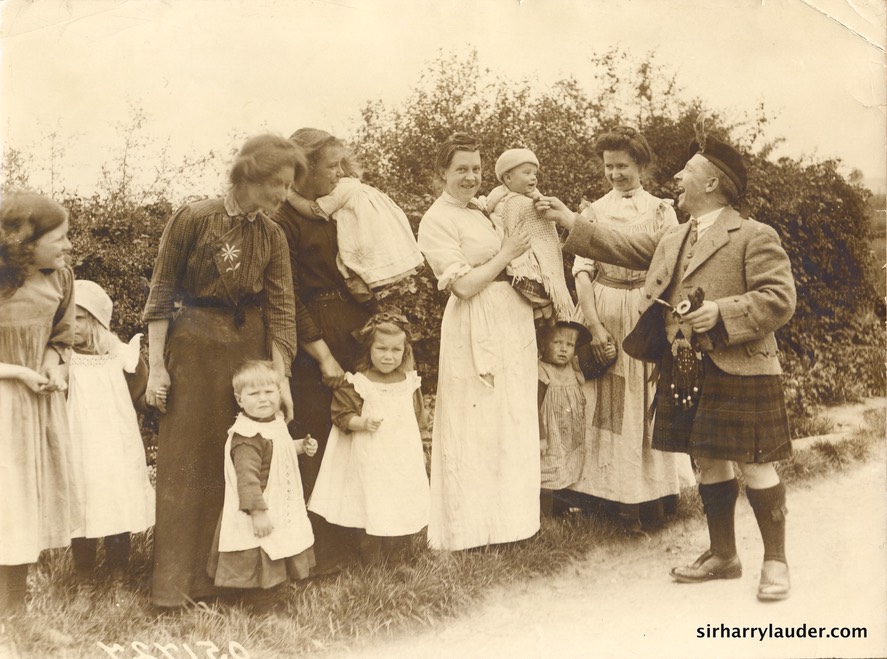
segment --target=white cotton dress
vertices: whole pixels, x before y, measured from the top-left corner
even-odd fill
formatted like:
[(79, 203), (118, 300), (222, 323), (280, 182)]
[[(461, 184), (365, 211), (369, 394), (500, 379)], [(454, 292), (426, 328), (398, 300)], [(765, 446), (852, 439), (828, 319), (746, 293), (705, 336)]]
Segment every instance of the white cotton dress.
[(402, 381), (389, 383), (371, 381), (363, 373), (347, 374), (346, 378), (363, 401), (361, 416), (383, 419), (380, 428), (376, 432), (362, 431), (345, 432), (336, 425), (332, 428), (323, 460), (308, 508), (336, 525), (365, 529), (367, 534), (375, 536), (402, 536), (416, 533), (429, 524), (429, 488), (419, 427), (414, 406), (414, 394), (421, 384), (421, 378), (411, 370)]
[(405, 213), (389, 196), (371, 186), (362, 183), (356, 178), (344, 177), (339, 181), (331, 194), (318, 198), (316, 202), (324, 212), (335, 217), (337, 224), (337, 240), (340, 257), (345, 266), (355, 273), (371, 288), (377, 288), (397, 281), (413, 274), (423, 265), (424, 261)]
[[(438, 386), (432, 438), (431, 513), (428, 531), (429, 544), (436, 549), (456, 550), (526, 539), (539, 530), (540, 450), (537, 401), (537, 355), (532, 306), (506, 281), (496, 280), (465, 301), (451, 294), (442, 319)], [(454, 280), (491, 259), (501, 248), (502, 238), (490, 220), (479, 210), (469, 207), (444, 191), (425, 214), (419, 226), (418, 244), (437, 277), (439, 290), (447, 290)]]
[[(572, 274), (582, 271), (596, 272), (598, 277), (593, 284), (597, 313), (619, 348), (617, 361), (602, 377), (584, 382), (583, 389), (586, 399), (586, 454), (581, 476), (569, 489), (620, 503), (637, 504), (680, 493), (681, 487), (693, 483), (694, 479), (688, 455), (659, 451), (652, 448), (652, 418), (649, 414), (655, 393), (655, 384), (651, 379), (653, 365), (628, 357), (621, 348), (622, 342), (637, 321), (643, 293), (642, 281), (647, 273), (576, 257)], [(614, 190), (593, 203), (586, 215), (602, 225), (627, 233), (654, 233), (662, 227), (678, 224), (671, 203), (660, 199), (640, 188), (629, 198)], [(601, 283), (605, 278), (637, 282), (636, 288), (618, 288)]]
[(128, 532), (142, 532), (155, 523), (155, 495), (149, 479), (143, 442), (124, 373), (134, 373), (138, 364), (141, 334), (137, 334), (128, 344), (118, 341), (108, 355), (71, 354), (70, 362), (67, 409), (74, 460), (72, 480), (83, 501), (82, 511), (71, 537), (97, 538)]

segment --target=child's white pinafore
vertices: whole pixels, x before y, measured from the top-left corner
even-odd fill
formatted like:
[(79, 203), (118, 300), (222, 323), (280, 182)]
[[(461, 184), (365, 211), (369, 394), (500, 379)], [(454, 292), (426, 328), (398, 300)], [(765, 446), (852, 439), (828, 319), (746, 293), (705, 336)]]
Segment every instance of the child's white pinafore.
[(71, 537), (97, 538), (128, 532), (141, 532), (153, 525), (155, 518), (155, 495), (149, 480), (144, 447), (135, 411), (124, 373), (134, 373), (138, 365), (141, 334), (137, 334), (128, 344), (118, 341), (110, 353), (105, 355), (71, 353), (67, 401), (67, 410), (73, 453), (72, 481), (83, 501), (82, 515), (75, 521)]
[(347, 374), (346, 378), (363, 400), (362, 417), (382, 418), (382, 424), (376, 432), (360, 431), (344, 432), (334, 424), (308, 509), (341, 526), (365, 529), (368, 534), (378, 536), (399, 536), (413, 534), (427, 526), (430, 512), (430, 495), (421, 438), (415, 412), (413, 394), (420, 387), (421, 378), (411, 370), (403, 381), (392, 383), (372, 382), (363, 373)]
[[(256, 421), (240, 413), (229, 431), (224, 450), (225, 470), (225, 491), (219, 539), (219, 552), (241, 551), (261, 547), (272, 560), (295, 556), (312, 546), (314, 542), (312, 528), (306, 512), (296, 446), (280, 413), (271, 421)], [(231, 456), (231, 444), (234, 433), (247, 437), (253, 437), (258, 434), (274, 443), (267, 484), (263, 492), (263, 496), (268, 507), (267, 512), (274, 527), (271, 533), (261, 538), (255, 537), (250, 514), (239, 509), (236, 471)]]

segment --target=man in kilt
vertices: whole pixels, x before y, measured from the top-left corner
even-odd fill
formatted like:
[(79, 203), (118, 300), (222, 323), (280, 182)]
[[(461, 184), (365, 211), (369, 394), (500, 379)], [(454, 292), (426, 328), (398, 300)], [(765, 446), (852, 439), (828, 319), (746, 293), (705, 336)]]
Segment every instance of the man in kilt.
[(791, 447), (774, 332), (791, 319), (797, 298), (790, 263), (773, 228), (746, 217), (735, 210), (745, 192), (748, 177), (741, 155), (727, 143), (708, 137), (690, 144), (689, 161), (675, 177), (680, 193), (677, 206), (692, 216), (690, 222), (651, 234), (626, 234), (606, 229), (569, 210), (556, 198), (542, 198), (536, 208), (570, 231), (563, 249), (577, 255), (647, 272), (644, 288), (645, 298), (637, 325), (622, 344), (627, 355), (660, 364), (652, 445), (657, 450), (689, 453), (700, 468), (699, 490), (708, 523), (710, 546), (694, 563), (670, 570), (676, 582), (692, 583), (741, 577), (742, 570), (735, 543), (734, 512), (739, 490), (733, 466), (736, 462), (745, 478), (747, 497), (757, 519), (764, 545), (764, 557), (757, 597), (763, 601), (786, 599), (791, 589), (785, 554), (785, 491), (773, 464), (790, 456)]

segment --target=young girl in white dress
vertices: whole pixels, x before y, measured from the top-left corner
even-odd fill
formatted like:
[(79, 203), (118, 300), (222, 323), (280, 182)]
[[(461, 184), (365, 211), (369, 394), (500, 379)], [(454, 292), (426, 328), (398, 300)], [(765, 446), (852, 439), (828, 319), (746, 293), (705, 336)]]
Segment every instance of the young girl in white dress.
[(353, 297), (360, 303), (371, 298), (370, 289), (377, 289), (405, 278), (419, 271), (424, 262), (406, 214), (392, 199), (380, 190), (361, 182), (361, 169), (352, 155), (347, 155), (341, 162), (343, 176), (330, 194), (313, 201), (305, 199), (292, 190), (288, 197), (291, 204), (303, 215), (317, 219), (330, 220), (333, 216), (337, 224), (338, 266)]
[(305, 579), (315, 563), (313, 549), (314, 537), (305, 507), (298, 457), (302, 453), (312, 457), (317, 452), (318, 442), (309, 436), (294, 440), (289, 433), (281, 409), (281, 386), (287, 386), (271, 361), (248, 360), (236, 369), (232, 381), (236, 400), (241, 409), (229, 431), (224, 450), (225, 492), (223, 505), (207, 565), (207, 572), (216, 586), (248, 590), (246, 601), (255, 610), (273, 607), (281, 585), (292, 579)]
[(346, 374), (346, 383), (335, 391), (331, 411), (334, 425), (308, 508), (334, 524), (366, 530), (361, 545), (361, 557), (368, 562), (374, 562), (400, 548), (407, 537), (420, 531), (428, 524), (430, 503), (429, 484), (425, 464), (422, 439), (429, 438), (420, 386), (422, 381), (415, 371), (406, 318), (397, 309), (389, 309), (372, 316), (358, 334), (366, 349), (354, 374)]
[(74, 284), (76, 306), (73, 350), (70, 357), (67, 408), (73, 451), (72, 481), (84, 504), (72, 535), (72, 552), (75, 570), (83, 586), (93, 579), (98, 539), (104, 538), (106, 562), (113, 580), (119, 582), (124, 579), (129, 561), (131, 533), (143, 532), (154, 524), (155, 504), (154, 490), (150, 484), (143, 443), (133, 402), (144, 396), (148, 370), (139, 353), (141, 334), (135, 335), (129, 343), (124, 343), (109, 330), (114, 303), (101, 286), (92, 281), (77, 280)]

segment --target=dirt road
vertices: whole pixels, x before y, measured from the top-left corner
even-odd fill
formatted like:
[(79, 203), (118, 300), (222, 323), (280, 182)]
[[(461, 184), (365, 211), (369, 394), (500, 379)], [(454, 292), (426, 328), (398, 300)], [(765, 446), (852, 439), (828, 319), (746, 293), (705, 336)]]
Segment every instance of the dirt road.
[[(506, 657), (510, 659), (558, 657), (683, 657), (887, 657), (887, 498), (885, 494), (885, 462), (883, 454), (843, 474), (789, 489), (787, 551), (793, 579), (792, 597), (785, 602), (759, 603), (755, 597), (762, 551), (754, 516), (744, 496), (737, 505), (737, 541), (745, 572), (741, 579), (690, 585), (673, 583), (668, 573), (670, 567), (692, 561), (708, 544), (703, 520), (690, 520), (650, 540), (638, 539), (632, 545), (592, 552), (588, 558), (557, 576), (493, 591), (485, 602), (459, 618), (418, 635), (375, 642), (368, 648), (355, 648), (349, 656), (369, 658)], [(746, 630), (747, 638), (706, 638), (708, 624), (719, 631), (722, 624), (730, 628), (823, 627), (866, 628), (867, 638), (762, 638), (759, 631)]]

